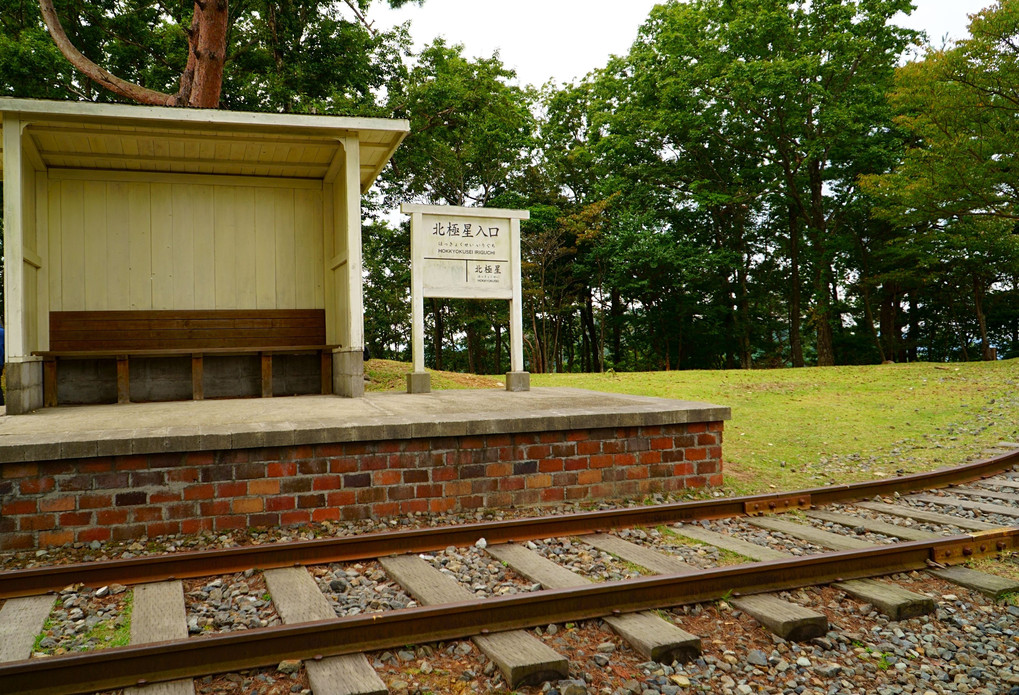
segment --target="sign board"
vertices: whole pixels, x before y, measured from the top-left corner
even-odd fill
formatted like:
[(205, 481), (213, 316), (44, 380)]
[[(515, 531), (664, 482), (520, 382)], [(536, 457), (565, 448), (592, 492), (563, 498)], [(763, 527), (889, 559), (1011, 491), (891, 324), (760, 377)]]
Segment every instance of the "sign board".
[[(400, 211), (411, 216), (413, 373), (408, 378), (408, 392), (427, 391), (427, 374), (424, 367), (424, 298), (460, 298), (509, 300), (510, 304), (511, 373), (507, 377), (507, 388), (511, 390), (527, 390), (510, 386), (511, 382), (517, 386), (527, 382), (523, 367), (520, 262), (520, 220), (529, 218), (529, 211), (403, 204)], [(411, 386), (415, 376), (420, 386)]]

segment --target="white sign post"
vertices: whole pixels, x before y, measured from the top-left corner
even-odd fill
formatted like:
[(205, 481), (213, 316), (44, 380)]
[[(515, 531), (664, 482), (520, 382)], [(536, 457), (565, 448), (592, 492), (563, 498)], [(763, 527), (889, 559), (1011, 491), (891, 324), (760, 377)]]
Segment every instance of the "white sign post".
[(411, 270), (413, 371), (407, 374), (407, 393), (425, 393), (430, 391), (430, 377), (424, 367), (424, 298), (464, 298), (509, 300), (511, 370), (506, 376), (506, 389), (512, 391), (529, 391), (529, 374), (523, 370), (522, 305), (520, 270), (520, 219), (529, 219), (529, 211), (517, 210), (405, 204), (401, 204), (401, 212), (411, 215)]

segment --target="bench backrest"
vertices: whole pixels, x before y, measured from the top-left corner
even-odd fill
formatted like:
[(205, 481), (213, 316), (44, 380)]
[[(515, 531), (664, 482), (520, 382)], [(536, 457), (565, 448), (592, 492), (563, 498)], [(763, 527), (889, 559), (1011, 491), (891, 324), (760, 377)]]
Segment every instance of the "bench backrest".
[(326, 336), (324, 310), (179, 310), (94, 311), (50, 312), (50, 350), (92, 352), (118, 350), (143, 350), (166, 349), (193, 350), (220, 348), (261, 348), (324, 345)]

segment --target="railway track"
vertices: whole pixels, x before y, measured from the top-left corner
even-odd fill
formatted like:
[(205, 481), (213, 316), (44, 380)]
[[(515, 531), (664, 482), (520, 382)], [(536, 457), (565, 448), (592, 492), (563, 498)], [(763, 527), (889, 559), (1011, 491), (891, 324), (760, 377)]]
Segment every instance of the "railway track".
[[(0, 693), (47, 695), (128, 688), (139, 695), (194, 693), (193, 678), (302, 660), (315, 695), (389, 692), (364, 653), (467, 638), (498, 668), (509, 687), (569, 677), (570, 660), (528, 631), (534, 627), (599, 618), (624, 642), (648, 660), (667, 664), (698, 658), (702, 640), (656, 610), (723, 599), (781, 640), (803, 641), (825, 636), (830, 627), (824, 613), (779, 597), (776, 592), (828, 584), (896, 621), (933, 613), (936, 604), (929, 595), (878, 578), (916, 571), (994, 598), (1019, 591), (1019, 583), (965, 567), (970, 560), (1019, 551), (1019, 445), (984, 460), (954, 468), (884, 480), (783, 493), (441, 527), (347, 537), (0, 572)], [(104, 586), (116, 583), (134, 588), (130, 646), (77, 654), (31, 659), (35, 640), (60, 593), (67, 585)], [(184, 582), (242, 572), (260, 575), (280, 625), (190, 638)], [(329, 594), (327, 565), (377, 562), (388, 583), (412, 598), (409, 607), (336, 617), (343, 595)], [(456, 567), (480, 557), (505, 578), (503, 596), (464, 585), (456, 579)], [(698, 550), (706, 546), (730, 560), (726, 566), (703, 566)], [(577, 555), (595, 559), (605, 582), (578, 571)]]

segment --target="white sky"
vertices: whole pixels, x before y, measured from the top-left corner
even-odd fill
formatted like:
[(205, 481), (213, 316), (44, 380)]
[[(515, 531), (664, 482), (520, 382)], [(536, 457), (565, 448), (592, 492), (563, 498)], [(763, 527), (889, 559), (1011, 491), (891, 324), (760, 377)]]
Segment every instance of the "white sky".
[[(539, 86), (552, 78), (559, 83), (569, 82), (605, 65), (609, 56), (625, 54), (636, 37), (637, 31), (656, 2), (651, 0), (426, 0), (422, 6), (407, 6), (395, 11), (380, 1), (371, 8), (368, 18), (382, 28), (410, 20), (416, 49), (441, 35), (451, 43), (463, 43), (468, 54), (477, 57), (490, 57), (497, 49), (505, 65), (516, 70), (521, 83)], [(966, 37), (967, 15), (992, 4), (992, 0), (914, 0), (917, 9), (903, 24), (927, 32), (933, 44), (940, 45), (942, 38), (958, 39)]]

